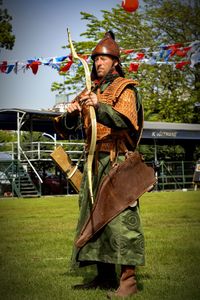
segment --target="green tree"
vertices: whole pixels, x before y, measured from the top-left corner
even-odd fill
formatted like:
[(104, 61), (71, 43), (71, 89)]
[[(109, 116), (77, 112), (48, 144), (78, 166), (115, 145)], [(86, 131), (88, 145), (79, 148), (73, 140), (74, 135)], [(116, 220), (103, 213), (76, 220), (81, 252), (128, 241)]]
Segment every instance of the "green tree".
[[(144, 12), (144, 18), (149, 20), (153, 27), (156, 28), (156, 35), (155, 37), (159, 44), (167, 44), (182, 43), (187, 46), (192, 42), (200, 39), (200, 4), (198, 0), (193, 1), (187, 0), (183, 1), (179, 0), (168, 1), (158, 0), (143, 0), (146, 4)], [(158, 115), (160, 120), (191, 123), (200, 121), (199, 111), (195, 111), (195, 104), (199, 102), (200, 92), (200, 64), (198, 63), (192, 68), (188, 66), (183, 73), (167, 66), (164, 66), (165, 70), (164, 72), (160, 72), (157, 82), (159, 83), (159, 89), (161, 97), (160, 101), (158, 101), (159, 114)]]
[[(153, 44), (153, 33), (150, 33), (150, 29), (147, 23), (142, 20), (142, 16), (137, 13), (133, 15), (129, 14), (119, 7), (113, 8), (111, 12), (104, 10), (101, 12), (103, 13), (102, 20), (97, 19), (96, 17), (91, 14), (81, 12), (82, 20), (84, 20), (88, 23), (87, 26), (87, 31), (80, 35), (87, 37), (87, 41), (74, 43), (77, 53), (82, 54), (91, 54), (92, 49), (93, 49), (98, 41), (103, 37), (105, 33), (108, 29), (112, 29), (115, 33), (116, 39), (120, 44), (121, 47), (125, 49), (134, 48), (139, 48), (143, 47), (143, 40), (146, 36), (145, 45), (149, 47)], [(78, 67), (78, 70), (75, 65), (71, 75), (60, 74), (65, 76), (65, 80), (63, 84), (59, 84), (55, 82), (52, 85), (52, 91), (58, 90), (59, 92), (68, 91), (77, 91), (77, 83), (78, 85), (78, 90), (81, 90), (85, 85), (84, 72), (82, 67)], [(122, 55), (122, 62), (127, 64), (124, 66), (127, 72), (128, 69), (128, 55)], [(91, 70), (92, 65), (92, 61), (90, 59), (89, 64)], [(131, 39), (127, 38), (131, 35)], [(126, 25), (131, 24), (131, 27)], [(68, 45), (66, 48), (70, 46)]]
[(0, 130), (0, 144), (1, 144), (5, 142), (13, 142), (17, 140), (16, 132), (15, 131), (5, 130)]
[[(135, 51), (144, 52), (147, 58), (149, 54), (161, 50), (160, 45), (174, 44), (178, 42), (185, 44), (190, 43), (200, 38), (199, 27), (200, 29), (200, 6), (198, 1), (180, 0), (159, 1), (145, 0), (146, 5), (132, 14), (128, 13), (118, 5), (110, 11), (103, 10), (101, 20), (90, 14), (81, 11), (82, 20), (87, 21), (87, 30), (80, 35), (86, 38), (86, 42), (75, 43), (76, 50), (80, 53), (90, 53), (96, 44), (103, 36), (106, 31), (111, 29), (114, 31), (116, 38), (122, 49), (135, 49)], [(199, 113), (194, 110), (195, 103), (199, 101), (200, 78), (199, 69), (199, 63), (192, 68), (187, 65), (183, 71), (176, 69), (170, 64), (141, 64), (137, 73), (129, 73), (129, 66), (132, 60), (130, 56), (122, 53), (121, 59), (127, 76), (136, 79), (140, 82), (139, 88), (143, 99), (145, 115), (145, 120), (192, 123), (200, 121)], [(64, 84), (59, 84), (53, 83), (52, 90), (72, 92), (82, 89), (85, 84), (82, 68), (74, 66), (71, 75), (69, 72), (65, 78)], [(177, 62), (183, 58), (172, 58)]]
[(17, 135), (15, 131), (7, 130), (0, 130), (0, 150), (1, 152), (6, 151), (12, 151), (12, 143), (17, 141)]
[[(12, 18), (8, 13), (7, 9), (1, 9), (0, 7), (0, 48), (3, 48), (11, 50), (13, 48), (15, 41), (15, 37), (12, 32), (12, 26), (11, 24)], [(0, 1), (0, 5), (2, 5), (2, 1)]]

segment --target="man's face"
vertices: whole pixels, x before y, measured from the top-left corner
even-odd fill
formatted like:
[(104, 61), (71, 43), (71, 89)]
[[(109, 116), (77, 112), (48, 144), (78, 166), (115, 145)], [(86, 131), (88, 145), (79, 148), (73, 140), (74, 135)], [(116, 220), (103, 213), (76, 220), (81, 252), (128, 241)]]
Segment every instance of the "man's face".
[(97, 75), (99, 79), (100, 79), (107, 75), (110, 70), (114, 68), (117, 64), (117, 61), (112, 58), (112, 57), (105, 55), (97, 55), (94, 59), (95, 66)]

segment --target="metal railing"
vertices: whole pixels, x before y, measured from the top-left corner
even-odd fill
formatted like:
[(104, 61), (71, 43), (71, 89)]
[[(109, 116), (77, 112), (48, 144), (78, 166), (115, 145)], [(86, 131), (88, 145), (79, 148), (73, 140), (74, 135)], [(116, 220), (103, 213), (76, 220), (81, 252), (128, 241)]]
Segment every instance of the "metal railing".
[(21, 147), (20, 146), (20, 150), (23, 155), (25, 159), (25, 160), (30, 167), (33, 171), (38, 179), (39, 185), (39, 193), (41, 196), (41, 185), (43, 182), (43, 181), (40, 176), (39, 174), (33, 165), (30, 160), (27, 156), (25, 152), (23, 151)]
[[(20, 151), (22, 152), (23, 150), (23, 156), (27, 156), (26, 157), (30, 162), (33, 161), (44, 160), (51, 161), (51, 159), (50, 154), (55, 150), (56, 146), (57, 148), (60, 144), (64, 149), (70, 156), (73, 161), (77, 161), (81, 155), (84, 149), (84, 143), (78, 142), (60, 142), (56, 141), (56, 143), (54, 142), (38, 142), (26, 143), (28, 142), (21, 143)], [(12, 156), (12, 157), (16, 159), (18, 154), (17, 151), (17, 143), (9, 143), (10, 145), (10, 152)], [(23, 159), (25, 158), (21, 157), (21, 161), (25, 160)]]
[(41, 194), (41, 183), (39, 191), (38, 190), (32, 181), (31, 178), (26, 170), (19, 160), (0, 160), (0, 196), (5, 195), (3, 194), (15, 196), (13, 195), (15, 195), (19, 197), (27, 196), (35, 196), (39, 197)]
[(157, 187), (158, 190), (185, 189), (194, 189), (193, 176), (195, 168), (195, 162), (193, 161), (170, 161), (168, 162), (164, 161), (160, 161), (160, 166), (158, 170), (157, 175), (158, 180)]
[[(194, 189), (193, 176), (195, 168), (195, 161), (163, 161), (165, 160), (159, 162), (159, 167), (157, 171), (157, 177), (158, 181), (156, 187), (157, 190), (162, 190), (185, 189)], [(47, 162), (52, 160), (50, 155), (54, 150), (57, 146), (61, 145), (63, 148), (69, 155), (72, 161), (77, 162), (81, 156), (84, 150), (84, 142), (67, 142), (57, 141), (51, 142), (47, 142), (39, 142), (25, 143), (21, 143), (21, 153), (24, 155), (21, 158), (21, 163), (26, 162), (33, 167), (34, 162), (41, 161)], [(7, 152), (11, 154), (12, 158), (17, 158), (17, 143), (7, 143)], [(37, 174), (39, 170), (33, 170)], [(82, 162), (85, 158), (83, 156)], [(0, 149), (1, 152), (1, 146)]]

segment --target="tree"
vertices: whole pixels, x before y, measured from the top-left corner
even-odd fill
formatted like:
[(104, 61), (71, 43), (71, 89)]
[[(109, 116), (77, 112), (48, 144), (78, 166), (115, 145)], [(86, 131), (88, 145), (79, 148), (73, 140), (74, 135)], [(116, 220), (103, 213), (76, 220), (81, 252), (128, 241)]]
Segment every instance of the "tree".
[[(146, 45), (149, 46), (152, 44), (152, 34), (147, 34), (148, 24), (142, 23), (141, 16), (136, 13), (135, 15), (127, 14), (123, 9), (119, 8), (113, 8), (111, 12), (104, 10), (102, 11), (103, 15), (103, 19), (99, 20), (91, 14), (81, 12), (82, 19), (88, 22), (87, 27), (88, 27), (87, 31), (81, 34), (81, 36), (85, 36), (88, 40), (84, 42), (74, 43), (77, 53), (81, 54), (90, 53), (95, 46), (98, 41), (102, 38), (107, 30), (111, 28), (114, 32), (117, 40), (124, 49), (131, 47), (141, 48), (143, 44), (143, 39), (146, 35)], [(77, 84), (79, 84), (79, 90), (85, 85), (84, 78), (83, 68), (79, 66), (78, 71), (75, 65), (72, 71), (73, 78), (69, 75), (65, 76), (66, 81), (62, 84), (53, 83), (52, 90), (57, 90), (63, 92), (66, 88), (71, 91), (76, 90), (77, 92)], [(140, 28), (141, 35), (136, 33), (139, 26)], [(126, 34), (123, 33), (126, 32), (127, 36), (131, 36), (131, 39), (126, 38)], [(92, 64), (90, 59), (89, 63), (91, 69)], [(131, 24), (131, 26), (127, 26), (127, 24)], [(70, 46), (64, 46), (67, 48)]]
[[(12, 26), (10, 22), (12, 21), (12, 18), (8, 13), (7, 9), (1, 9), (0, 7), (0, 48), (3, 48), (11, 50), (13, 48), (15, 41), (15, 37), (12, 33)], [(0, 5), (2, 5), (2, 1), (0, 1)]]
[(16, 132), (8, 130), (0, 130), (0, 150), (1, 152), (6, 151), (12, 151), (12, 143), (17, 141), (17, 136)]
[[(86, 42), (75, 43), (76, 50), (80, 53), (90, 53), (96, 44), (103, 36), (106, 31), (110, 29), (114, 31), (116, 38), (122, 49), (135, 49), (135, 51), (142, 51), (146, 55), (160, 49), (160, 45), (167, 45), (179, 42), (183, 44), (186, 44), (200, 38), (199, 27), (200, 29), (200, 6), (198, 1), (185, 0), (184, 2), (180, 0), (159, 1), (151, 0), (145, 0), (146, 6), (132, 14), (125, 12), (119, 5), (110, 11), (103, 10), (101, 20), (90, 14), (81, 11), (82, 19), (87, 22), (87, 30), (80, 35), (87, 38)], [(174, 68), (169, 64), (156, 65), (145, 64), (141, 64), (137, 73), (129, 73), (129, 67), (131, 60), (130, 56), (122, 53), (122, 62), (125, 70), (128, 77), (132, 77), (140, 82), (139, 88), (143, 99), (145, 115), (145, 120), (192, 123), (200, 121), (199, 112), (194, 110), (195, 103), (199, 102), (200, 81), (199, 64), (197, 64), (192, 68), (186, 66), (183, 72)], [(73, 78), (68, 73), (64, 84), (59, 85), (53, 84), (52, 89), (75, 91), (79, 82), (79, 90), (85, 85), (83, 73), (83, 69), (79, 67), (78, 70), (75, 65), (72, 71)], [(182, 58), (175, 58), (179, 61)]]
[[(144, 18), (149, 18), (152, 25), (156, 30), (156, 38), (160, 45), (163, 44), (173, 44), (178, 42), (186, 45), (191, 44), (189, 43), (200, 39), (200, 4), (198, 0), (191, 1), (189, 0), (184, 1), (176, 0), (171, 1), (153, 0), (143, 0), (146, 4), (144, 15)], [(165, 89), (164, 94), (159, 102), (159, 116), (166, 121), (174, 121), (191, 123), (200, 121), (199, 112), (197, 109), (195, 112), (195, 104), (199, 102), (200, 92), (200, 62), (192, 68), (186, 67), (185, 72), (181, 72), (174, 70), (171, 68), (166, 72), (161, 72), (159, 77), (159, 81)]]

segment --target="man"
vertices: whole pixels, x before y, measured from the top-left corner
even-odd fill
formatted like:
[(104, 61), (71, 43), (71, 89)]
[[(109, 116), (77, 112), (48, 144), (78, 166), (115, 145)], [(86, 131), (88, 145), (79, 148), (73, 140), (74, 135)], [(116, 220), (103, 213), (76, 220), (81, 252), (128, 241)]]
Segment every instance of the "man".
[[(80, 118), (83, 122), (88, 145), (89, 143), (88, 109), (91, 104), (95, 109), (97, 121), (97, 141), (93, 173), (93, 186), (94, 198), (97, 193), (100, 183), (115, 162), (120, 162), (124, 161), (126, 152), (135, 150), (141, 134), (143, 123), (142, 107), (141, 103), (137, 103), (136, 90), (135, 86), (137, 82), (133, 80), (124, 78), (124, 73), (121, 66), (120, 59), (120, 51), (119, 47), (115, 41), (113, 32), (108, 31), (92, 52), (93, 67), (91, 77), (93, 84), (92, 92), (83, 91), (70, 105), (67, 110), (57, 121), (57, 125), (64, 130), (75, 130), (80, 122)], [(72, 259), (75, 264), (81, 267), (93, 264), (97, 265), (97, 275), (91, 282), (84, 284), (76, 285), (74, 289), (88, 289), (93, 288), (112, 289), (118, 287), (114, 293), (108, 296), (125, 297), (137, 293), (136, 275), (135, 270), (136, 266), (144, 264), (144, 238), (141, 225), (138, 207), (136, 200), (135, 204), (127, 208), (109, 222), (97, 233), (83, 246), (79, 248), (75, 244), (73, 252)], [(92, 206), (88, 189), (87, 171), (85, 166), (84, 174), (79, 197), (80, 211), (80, 216), (77, 227), (76, 240), (79, 236), (82, 229), (91, 211)], [(121, 266), (121, 272), (119, 282), (118, 282), (115, 268), (116, 264)], [(121, 187), (123, 190), (123, 181)]]

